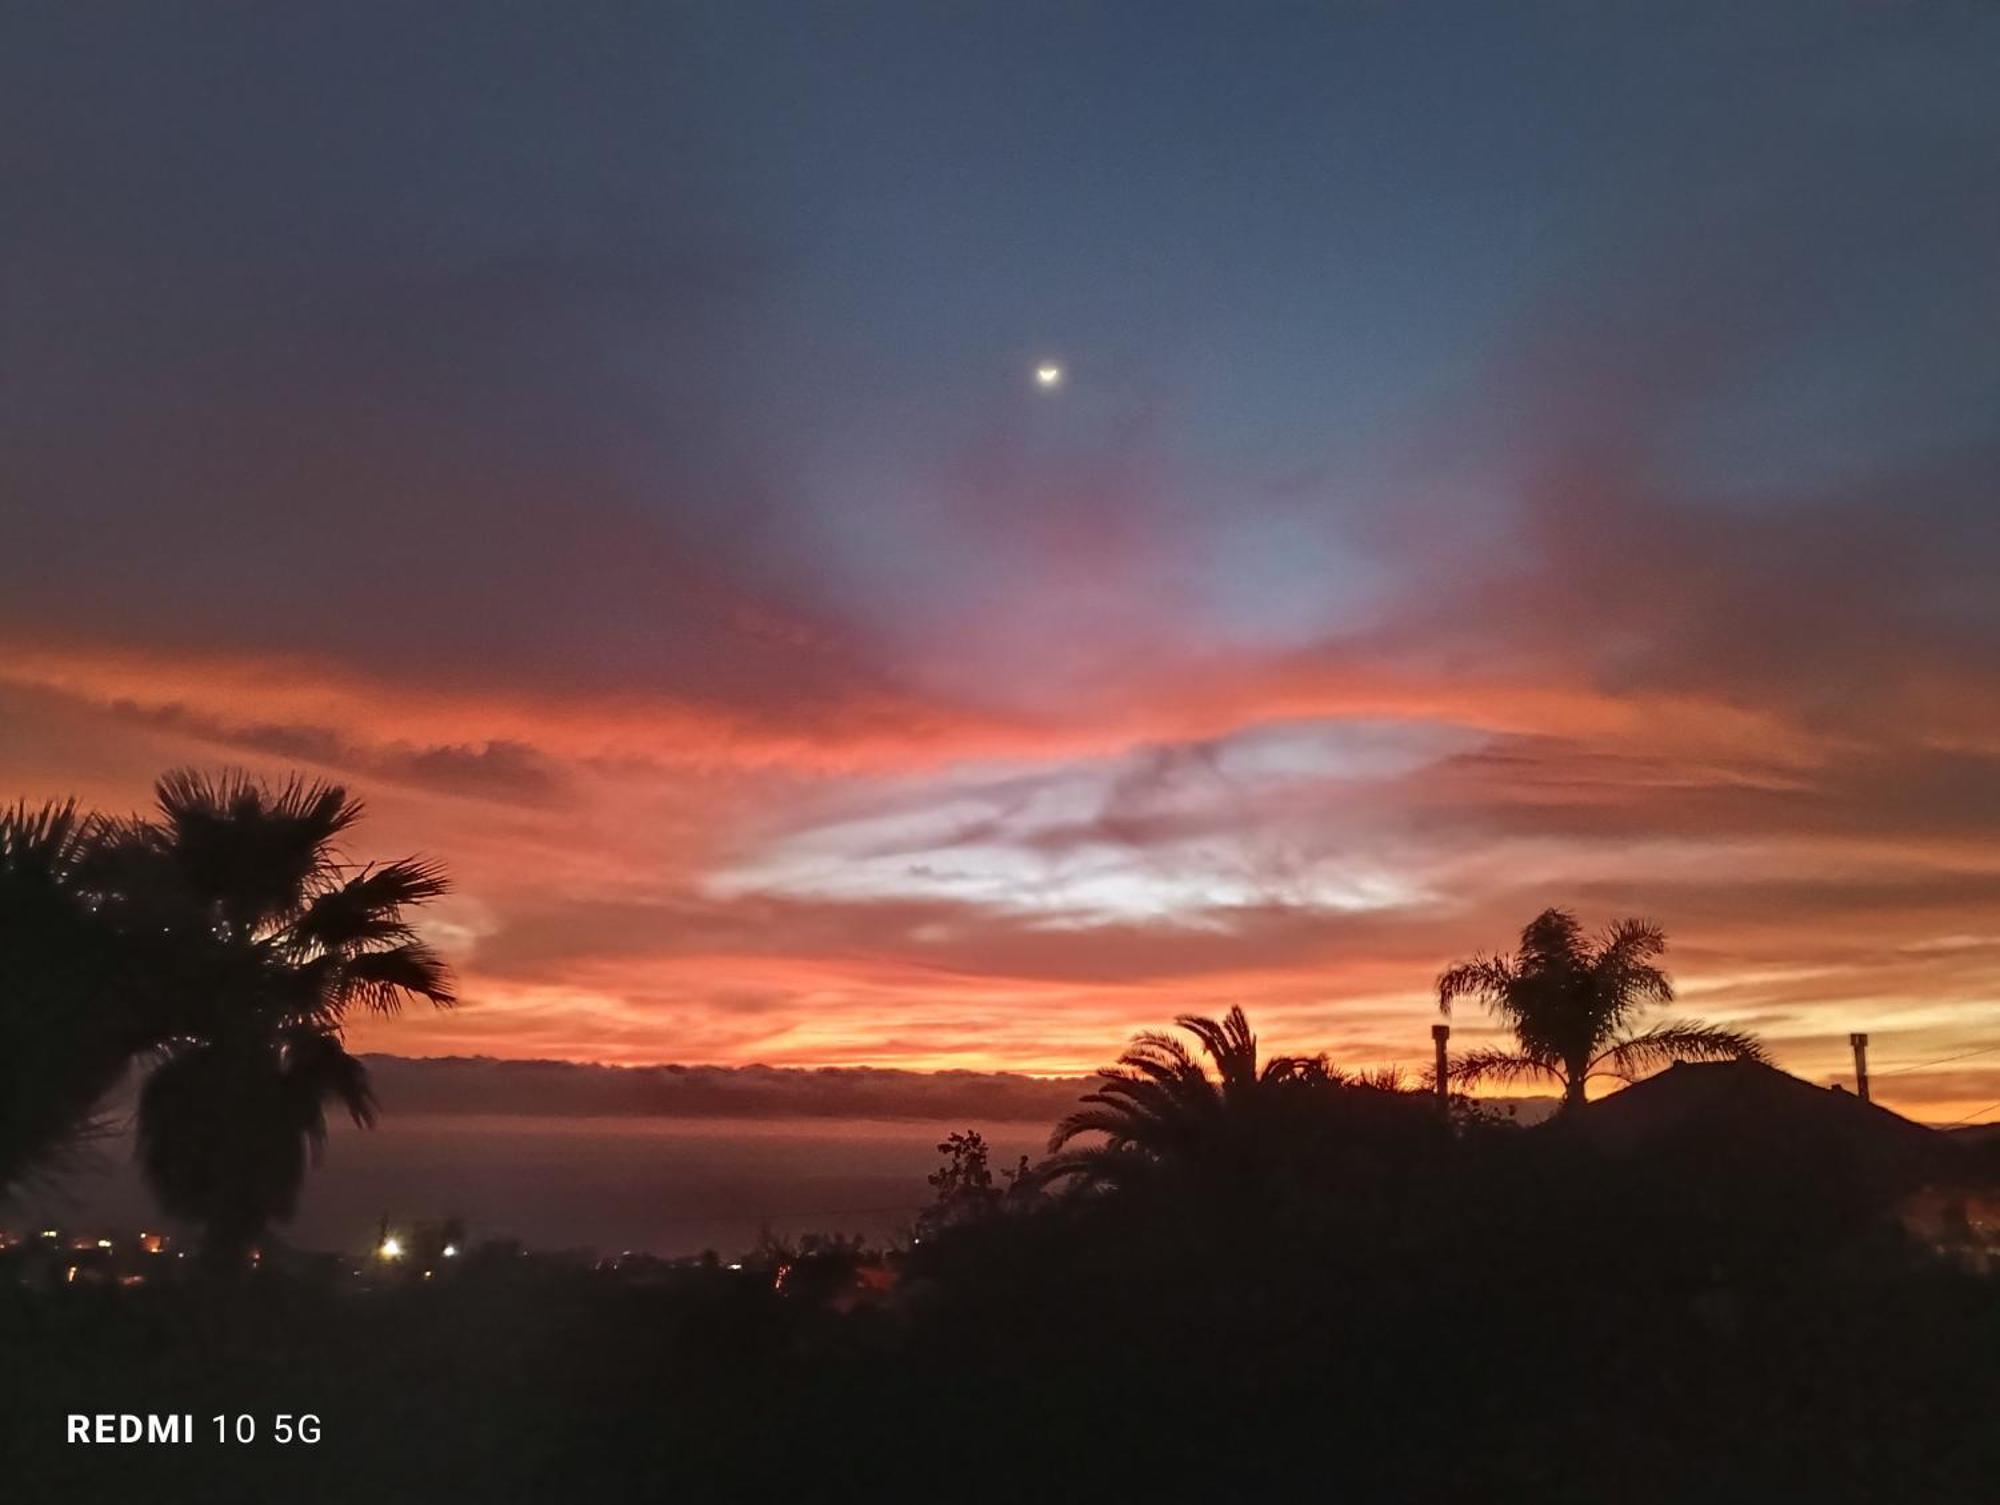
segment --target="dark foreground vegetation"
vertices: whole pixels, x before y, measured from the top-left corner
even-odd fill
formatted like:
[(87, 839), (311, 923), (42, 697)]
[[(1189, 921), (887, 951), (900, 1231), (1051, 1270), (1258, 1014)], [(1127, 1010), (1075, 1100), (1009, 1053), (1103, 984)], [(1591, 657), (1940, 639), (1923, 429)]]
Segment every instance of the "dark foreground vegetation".
[[(883, 1298), (842, 1311), (851, 1253), (789, 1269), (690, 1267), (647, 1283), (522, 1259), (473, 1260), (449, 1282), (354, 1290), (263, 1274), (226, 1291), (203, 1286), (0, 1295), (0, 1452), (35, 1500), (509, 1500), (1428, 1499), (1573, 1501), (1991, 1500), (2000, 1462), (2000, 1300), (1991, 1281), (1939, 1259), (1865, 1204), (1795, 1180), (1599, 1153), (1560, 1128), (1440, 1133), (1412, 1118), (1397, 1135), (1244, 1178), (1169, 1173), (1107, 1194), (1031, 1200), (999, 1193), (916, 1244)], [(325, 1428), (320, 1444), (87, 1449), (59, 1442), (65, 1412), (192, 1411), (195, 1415), (314, 1412)]]

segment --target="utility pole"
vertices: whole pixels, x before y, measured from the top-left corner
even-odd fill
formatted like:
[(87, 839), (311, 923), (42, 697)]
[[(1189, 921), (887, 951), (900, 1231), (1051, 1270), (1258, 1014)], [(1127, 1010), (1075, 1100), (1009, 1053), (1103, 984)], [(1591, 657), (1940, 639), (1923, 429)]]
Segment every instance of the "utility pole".
[(1867, 1064), (1867, 1049), (1869, 1037), (1865, 1032), (1850, 1033), (1850, 1043), (1853, 1048), (1857, 1094), (1864, 1103), (1870, 1100), (1870, 1091)]
[(1435, 1093), (1441, 1110), (1448, 1104), (1447, 1067), (1447, 1043), (1450, 1033), (1450, 1025), (1440, 1023), (1430, 1026), (1435, 1048)]

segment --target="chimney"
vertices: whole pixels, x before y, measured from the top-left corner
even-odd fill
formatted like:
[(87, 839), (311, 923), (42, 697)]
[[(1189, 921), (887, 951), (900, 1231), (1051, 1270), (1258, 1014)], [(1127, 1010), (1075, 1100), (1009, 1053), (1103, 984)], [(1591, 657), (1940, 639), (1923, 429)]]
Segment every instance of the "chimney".
[(1868, 1035), (1864, 1032), (1850, 1033), (1850, 1041), (1854, 1056), (1857, 1095), (1863, 1102), (1870, 1101), (1870, 1092), (1867, 1065), (1867, 1057)]
[(1447, 1064), (1447, 1043), (1450, 1033), (1450, 1026), (1446, 1024), (1432, 1024), (1431, 1031), (1435, 1048), (1435, 1092), (1441, 1108), (1448, 1102)]

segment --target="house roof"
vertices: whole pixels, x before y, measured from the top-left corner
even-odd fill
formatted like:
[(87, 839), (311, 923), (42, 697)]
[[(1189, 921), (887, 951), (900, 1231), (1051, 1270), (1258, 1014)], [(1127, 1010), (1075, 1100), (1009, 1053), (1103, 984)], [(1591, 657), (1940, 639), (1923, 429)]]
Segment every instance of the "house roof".
[(1833, 1159), (1860, 1170), (1918, 1179), (1953, 1178), (1972, 1172), (1975, 1159), (1950, 1137), (1842, 1090), (1822, 1088), (1767, 1065), (1745, 1061), (1680, 1064), (1588, 1105), (1575, 1116), (1575, 1130), (1604, 1153), (1623, 1154), (1672, 1149), (1714, 1150), (1736, 1159)]

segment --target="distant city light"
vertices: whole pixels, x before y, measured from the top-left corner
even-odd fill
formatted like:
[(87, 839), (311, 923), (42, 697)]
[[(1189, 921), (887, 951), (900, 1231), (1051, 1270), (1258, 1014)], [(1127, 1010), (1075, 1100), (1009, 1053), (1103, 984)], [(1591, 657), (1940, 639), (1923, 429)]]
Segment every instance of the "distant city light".
[(443, 1257), (448, 1258), (455, 1257), (459, 1252), (456, 1245), (447, 1243), (443, 1248), (442, 1253)]
[(383, 1239), (378, 1250), (379, 1256), (386, 1260), (393, 1260), (401, 1257), (404, 1251), (400, 1239), (392, 1235)]
[(109, 1239), (101, 1238), (96, 1241), (97, 1248), (108, 1250), (112, 1248), (114, 1243)]

